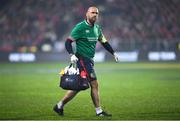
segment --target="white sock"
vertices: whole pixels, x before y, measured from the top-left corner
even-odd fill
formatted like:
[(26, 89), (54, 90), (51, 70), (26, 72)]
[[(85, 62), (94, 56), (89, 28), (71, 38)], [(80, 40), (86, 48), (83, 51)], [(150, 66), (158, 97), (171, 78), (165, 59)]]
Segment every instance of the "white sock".
[(102, 107), (97, 107), (96, 109), (95, 107), (96, 113), (97, 114), (98, 114), (104, 111), (100, 108)]
[(62, 109), (63, 107), (64, 106), (62, 101), (59, 101), (57, 105), (59, 109)]

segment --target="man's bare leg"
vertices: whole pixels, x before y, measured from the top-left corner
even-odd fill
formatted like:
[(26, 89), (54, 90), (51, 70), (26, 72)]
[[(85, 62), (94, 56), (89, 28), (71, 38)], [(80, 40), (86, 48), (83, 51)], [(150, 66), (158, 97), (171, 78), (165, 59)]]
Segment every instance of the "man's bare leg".
[[(64, 96), (61, 100), (58, 104), (60, 105), (58, 105), (58, 108), (63, 108), (66, 103), (67, 103), (75, 97), (78, 92), (79, 91), (76, 91), (68, 90)], [(60, 103), (61, 103), (63, 104), (59, 104)]]
[(65, 95), (62, 99), (62, 100), (59, 101), (57, 105), (54, 105), (56, 106), (52, 109), (61, 116), (63, 116), (64, 115), (63, 110), (64, 105), (69, 102), (69, 101), (73, 99), (73, 97), (75, 97), (78, 92), (79, 91), (76, 91), (68, 90)]
[(105, 112), (104, 112), (100, 106), (100, 100), (99, 93), (98, 82), (99, 81), (95, 80), (90, 82), (91, 88), (91, 96), (93, 103), (95, 107), (97, 117), (98, 116), (109, 116), (107, 117), (111, 116), (112, 116), (112, 115)]
[(99, 95), (98, 84), (97, 80), (92, 81), (90, 82), (91, 88), (91, 96), (93, 103), (95, 107), (95, 108), (100, 107), (100, 102)]

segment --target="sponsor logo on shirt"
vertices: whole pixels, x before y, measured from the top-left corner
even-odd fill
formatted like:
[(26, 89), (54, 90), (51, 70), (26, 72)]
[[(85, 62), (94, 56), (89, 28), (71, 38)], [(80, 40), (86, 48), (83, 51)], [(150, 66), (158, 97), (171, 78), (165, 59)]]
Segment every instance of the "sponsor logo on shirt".
[(99, 39), (96, 37), (88, 37), (88, 39), (87, 37), (88, 41), (97, 41)]

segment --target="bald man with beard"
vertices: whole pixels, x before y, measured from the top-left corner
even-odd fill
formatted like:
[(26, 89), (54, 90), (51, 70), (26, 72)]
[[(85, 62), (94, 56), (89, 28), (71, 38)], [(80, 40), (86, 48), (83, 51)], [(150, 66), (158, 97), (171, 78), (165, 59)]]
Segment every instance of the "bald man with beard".
[[(95, 49), (97, 41), (98, 42), (100, 42), (106, 50), (112, 54), (116, 62), (119, 58), (110, 45), (103, 34), (101, 28), (98, 24), (95, 23), (98, 18), (99, 12), (98, 8), (94, 6), (91, 7), (89, 7), (86, 13), (86, 19), (83, 21), (77, 24), (72, 30), (70, 35), (67, 39), (65, 43), (66, 50), (67, 50), (70, 55), (71, 64), (72, 63), (77, 63), (77, 65), (80, 70), (83, 68), (81, 64), (81, 62), (82, 62), (88, 74), (89, 83), (91, 88), (91, 97), (95, 108), (96, 114), (96, 116), (105, 116), (109, 117), (113, 115), (109, 114), (102, 109), (100, 105), (99, 91), (98, 87), (98, 83), (96, 75), (94, 68), (94, 63), (93, 58), (95, 54)], [(53, 110), (61, 116), (65, 115), (64, 114), (63, 109), (65, 105), (66, 104), (76, 96), (76, 95), (79, 91), (68, 90), (63, 98), (54, 106)], [(72, 42), (76, 42), (76, 52), (73, 52), (72, 46)]]

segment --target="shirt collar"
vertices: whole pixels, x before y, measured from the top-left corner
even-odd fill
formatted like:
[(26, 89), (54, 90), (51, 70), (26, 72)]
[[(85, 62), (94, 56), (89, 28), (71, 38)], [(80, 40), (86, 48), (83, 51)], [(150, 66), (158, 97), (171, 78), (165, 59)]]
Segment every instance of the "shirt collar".
[(94, 25), (90, 25), (87, 21), (86, 19), (84, 20), (86, 24), (87, 25), (91, 27), (95, 26)]

